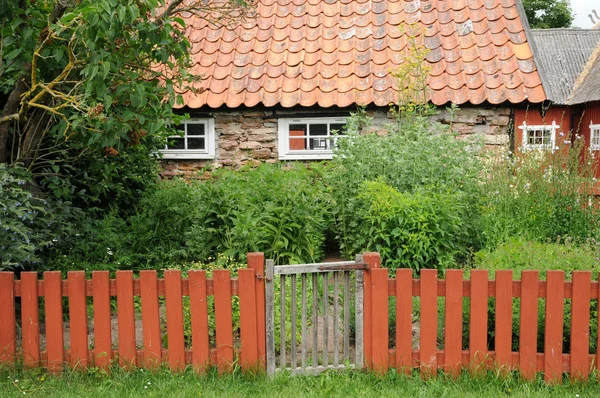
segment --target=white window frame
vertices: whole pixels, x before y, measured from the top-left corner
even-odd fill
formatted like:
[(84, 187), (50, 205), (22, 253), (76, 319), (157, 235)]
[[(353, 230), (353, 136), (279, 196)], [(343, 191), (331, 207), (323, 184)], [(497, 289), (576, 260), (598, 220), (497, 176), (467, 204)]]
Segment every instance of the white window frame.
[[(203, 124), (205, 133), (205, 149), (167, 149), (167, 145), (165, 143), (165, 149), (159, 151), (163, 154), (163, 159), (215, 159), (215, 148), (216, 144), (215, 141), (214, 118), (193, 118), (182, 121), (185, 126), (184, 134), (183, 136), (177, 135), (169, 137), (168, 139), (187, 137), (187, 124)], [(185, 140), (186, 144), (187, 146), (187, 140)]]
[[(525, 121), (520, 127), (518, 128), (522, 130), (522, 151), (537, 150), (550, 150), (554, 151), (556, 146), (556, 132), (560, 127), (554, 120), (551, 125), (527, 125)], [(550, 144), (528, 144), (529, 131), (541, 130), (550, 132)]]
[[(593, 124), (593, 120), (589, 126), (590, 128), (590, 151), (600, 151), (600, 124)], [(594, 138), (596, 138), (597, 136), (598, 142), (599, 140), (598, 144), (594, 144)]]
[[(333, 158), (333, 149), (317, 150), (319, 149), (290, 150), (289, 146), (289, 129), (290, 125), (299, 124), (328, 124), (328, 135), (323, 137), (331, 137), (331, 124), (347, 124), (346, 117), (318, 117), (316, 118), (278, 118), (278, 151), (280, 160), (324, 160)], [(345, 137), (337, 134), (333, 140), (334, 146), (338, 137)]]

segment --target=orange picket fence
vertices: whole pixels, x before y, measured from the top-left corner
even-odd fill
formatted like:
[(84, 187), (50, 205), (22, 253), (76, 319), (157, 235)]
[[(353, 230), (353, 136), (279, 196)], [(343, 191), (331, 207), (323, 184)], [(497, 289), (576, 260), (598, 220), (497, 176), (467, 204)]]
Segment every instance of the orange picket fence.
[[(65, 364), (82, 369), (92, 366), (106, 368), (115, 360), (120, 366), (153, 368), (166, 364), (174, 371), (190, 366), (201, 371), (214, 364), (222, 372), (229, 371), (235, 362), (243, 369), (263, 367), (265, 356), (265, 330), (264, 257), (262, 253), (249, 253), (248, 258), (248, 269), (239, 269), (238, 278), (230, 278), (230, 271), (214, 270), (212, 279), (207, 278), (205, 271), (189, 271), (186, 279), (182, 279), (180, 270), (166, 270), (163, 279), (158, 279), (156, 271), (141, 271), (138, 279), (129, 271), (116, 271), (116, 279), (109, 279), (109, 271), (93, 271), (91, 280), (87, 280), (83, 271), (68, 272), (67, 280), (62, 280), (60, 272), (45, 272), (41, 281), (35, 272), (23, 272), (16, 281), (12, 272), (0, 272), (0, 364), (21, 361), (26, 368), (44, 366), (55, 372), (60, 372)], [(232, 299), (238, 295), (240, 309), (238, 349), (235, 348), (232, 315)], [(63, 322), (63, 298), (68, 301), (68, 345), (65, 339), (65, 326)], [(184, 328), (184, 316), (191, 335), (191, 347), (186, 347)], [(135, 335), (141, 318), (142, 341)], [(208, 303), (210, 295), (214, 297), (214, 311), (210, 311)], [(183, 299), (189, 296), (189, 311), (184, 311)], [(43, 325), (40, 321), (40, 304), (43, 305)], [(116, 300), (116, 315), (110, 313)], [(93, 339), (88, 332), (93, 321)], [(88, 317), (88, 307), (93, 308), (92, 315)], [(165, 339), (168, 349), (163, 348)], [(17, 323), (18, 310), (21, 317)]]
[[(418, 367), (425, 378), (441, 369), (455, 376), (464, 368), (476, 372), (487, 369), (518, 370), (525, 379), (533, 379), (537, 372), (543, 372), (546, 382), (559, 383), (566, 372), (572, 379), (585, 380), (594, 368), (600, 368), (597, 354), (590, 354), (591, 302), (598, 299), (599, 284), (591, 278), (591, 271), (574, 271), (571, 281), (566, 281), (564, 271), (547, 271), (546, 280), (539, 280), (539, 271), (523, 271), (521, 280), (512, 280), (512, 271), (496, 271), (494, 280), (490, 280), (487, 270), (471, 270), (469, 278), (465, 280), (463, 270), (446, 270), (444, 279), (438, 279), (438, 270), (421, 270), (420, 279), (413, 279), (413, 270), (397, 269), (393, 279), (388, 278), (388, 270), (380, 267), (379, 253), (365, 253), (364, 260), (370, 267), (365, 273), (365, 359), (368, 367), (379, 372), (386, 372), (393, 367), (409, 372)], [(395, 347), (389, 348), (389, 298), (395, 298)], [(513, 351), (513, 311), (513, 299), (518, 310), (518, 351)], [(465, 327), (468, 338), (467, 349), (463, 349), (463, 299), (468, 299), (468, 323)], [(417, 345), (413, 338), (414, 307), (420, 309), (418, 318), (420, 334)], [(564, 327), (570, 334), (570, 346), (567, 353), (563, 352), (563, 331)], [(488, 330), (488, 313), (491, 309), (495, 315), (493, 330)], [(538, 353), (538, 334), (543, 338), (543, 351)], [(438, 335), (438, 322), (443, 318), (444, 331)], [(543, 317), (543, 330), (538, 330), (538, 315)], [(565, 306), (566, 300), (570, 301), (571, 311), (567, 314)], [(545, 311), (539, 314), (539, 303), (544, 304)], [(488, 349), (493, 335), (494, 351)], [(418, 298), (418, 305), (413, 307), (413, 298)], [(494, 307), (487, 308), (491, 301)]]

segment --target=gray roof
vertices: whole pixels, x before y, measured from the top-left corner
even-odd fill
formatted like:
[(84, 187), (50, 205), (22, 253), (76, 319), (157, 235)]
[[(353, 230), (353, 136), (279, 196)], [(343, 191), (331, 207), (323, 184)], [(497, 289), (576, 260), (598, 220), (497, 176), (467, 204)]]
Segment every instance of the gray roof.
[(572, 105), (594, 101), (600, 101), (600, 44), (596, 49), (585, 66), (583, 71), (577, 81), (574, 88), (573, 92), (567, 101)]
[(577, 79), (594, 50), (600, 42), (600, 30), (596, 29), (547, 29), (537, 30), (530, 30), (536, 46), (535, 60), (541, 72), (545, 75), (543, 80), (545, 84), (544, 88), (548, 99), (557, 104), (566, 104), (572, 92)]

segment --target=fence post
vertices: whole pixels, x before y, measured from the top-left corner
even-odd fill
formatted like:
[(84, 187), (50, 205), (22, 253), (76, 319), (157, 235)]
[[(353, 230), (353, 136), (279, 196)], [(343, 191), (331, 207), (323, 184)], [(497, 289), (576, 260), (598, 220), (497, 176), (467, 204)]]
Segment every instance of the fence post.
[(258, 349), (257, 326), (257, 312), (255, 288), (255, 273), (253, 269), (239, 269), (238, 274), (239, 285), (240, 319), (241, 349), (240, 358), (240, 364), (243, 371), (246, 371), (256, 367), (259, 362)]
[(380, 254), (375, 252), (367, 252), (363, 254), (363, 262), (367, 265), (367, 269), (364, 273), (364, 334), (364, 353), (365, 367), (368, 369), (372, 369), (372, 306), (373, 299), (372, 290), (372, 276), (371, 269), (380, 268), (381, 265)]
[(258, 358), (260, 361), (260, 366), (265, 367), (266, 365), (266, 313), (265, 290), (265, 260), (264, 253), (260, 252), (255, 252), (247, 254), (247, 262), (248, 268), (254, 270), (255, 280), (255, 294), (256, 314), (258, 349)]
[(0, 301), (2, 304), (0, 307), (0, 363), (12, 363), (14, 359), (16, 340), (16, 330), (14, 290), (14, 272), (0, 272)]
[(370, 270), (372, 287), (371, 295), (371, 301), (372, 305), (371, 310), (372, 321), (371, 328), (371, 364), (374, 371), (382, 375), (388, 373), (389, 363), (389, 355), (388, 351), (389, 347), (388, 328), (388, 273), (387, 269), (377, 268)]

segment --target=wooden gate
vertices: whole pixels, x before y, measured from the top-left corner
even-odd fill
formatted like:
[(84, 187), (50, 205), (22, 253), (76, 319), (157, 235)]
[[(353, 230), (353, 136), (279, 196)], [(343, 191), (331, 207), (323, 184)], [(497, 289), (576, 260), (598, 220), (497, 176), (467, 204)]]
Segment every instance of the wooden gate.
[(329, 369), (363, 368), (363, 285), (364, 271), (368, 268), (363, 262), (363, 255), (358, 255), (355, 261), (275, 266), (272, 260), (266, 261), (266, 328), (267, 350), (267, 372), (270, 377), (277, 371), (286, 370), (293, 374), (316, 374)]

